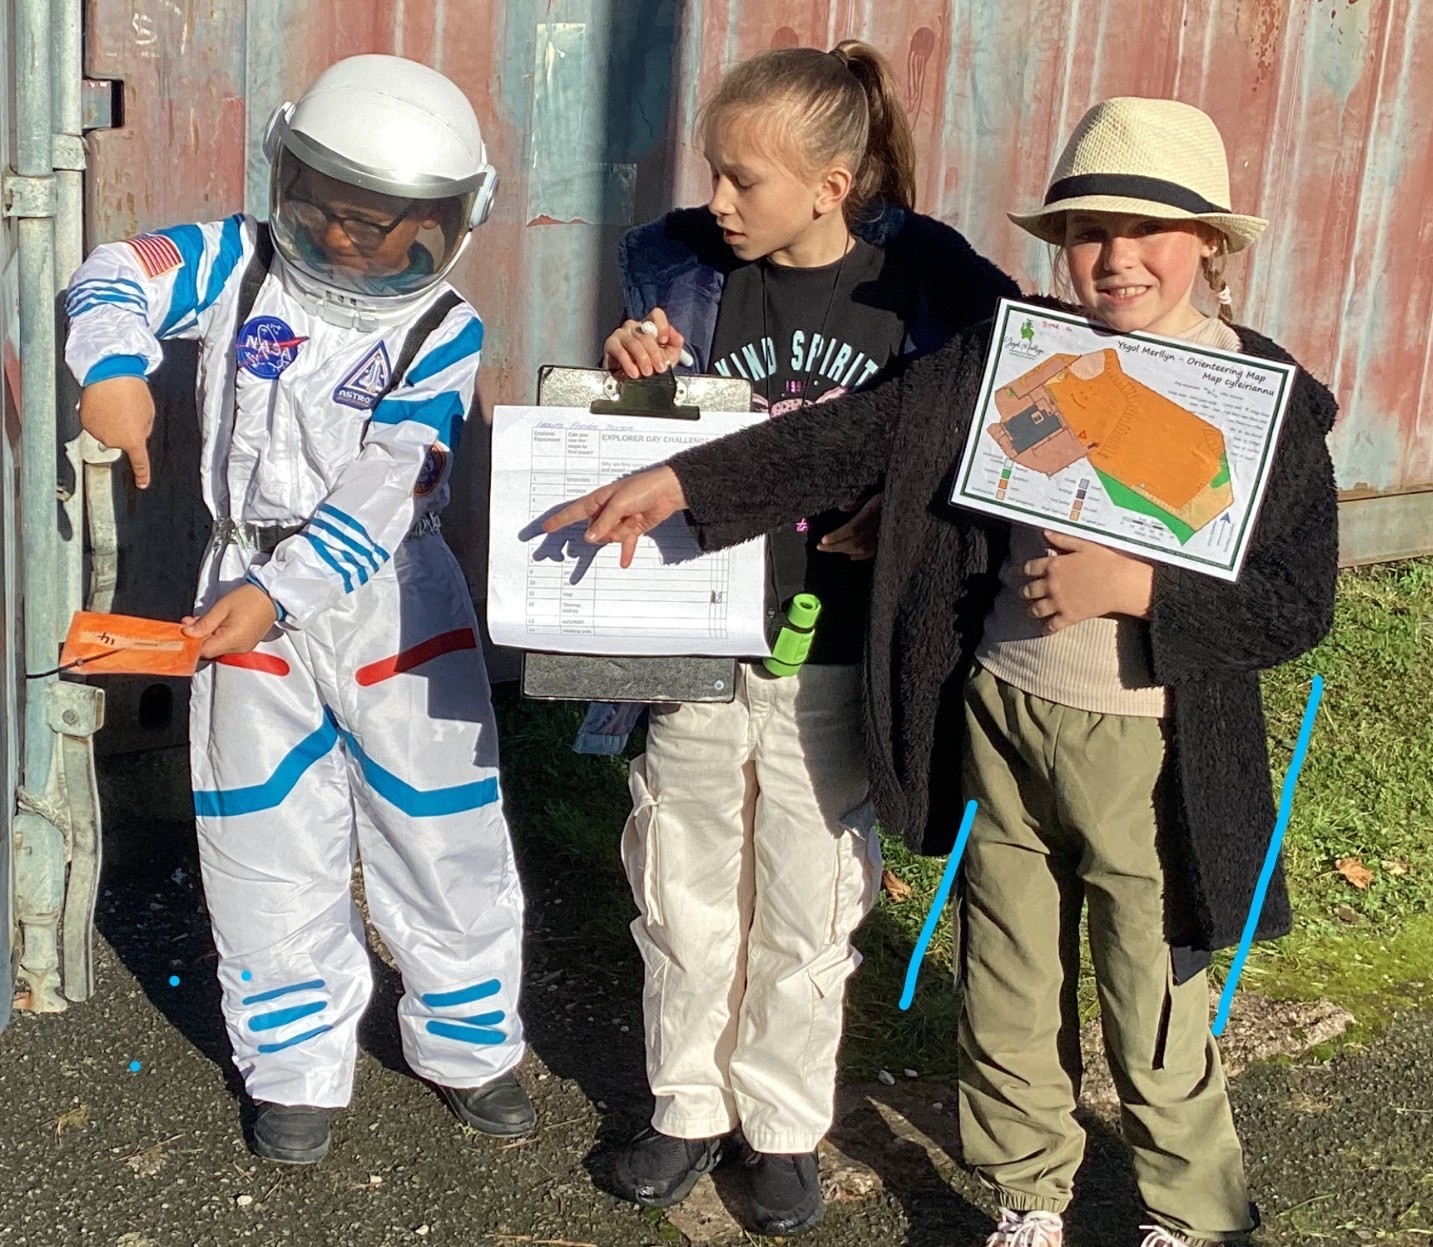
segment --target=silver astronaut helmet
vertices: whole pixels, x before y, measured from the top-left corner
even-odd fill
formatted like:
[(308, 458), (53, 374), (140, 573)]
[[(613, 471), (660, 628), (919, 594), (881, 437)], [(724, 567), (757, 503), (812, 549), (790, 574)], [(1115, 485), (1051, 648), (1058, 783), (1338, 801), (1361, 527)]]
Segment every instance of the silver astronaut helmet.
[(328, 68), (296, 103), (285, 103), (273, 113), (264, 142), (270, 165), (270, 228), (287, 287), (324, 320), (347, 327), (371, 327), (405, 310), (446, 277), (461, 254), (473, 229), (488, 217), (497, 183), (472, 107), (459, 88), (436, 70), (398, 56), (364, 55), (343, 59)]

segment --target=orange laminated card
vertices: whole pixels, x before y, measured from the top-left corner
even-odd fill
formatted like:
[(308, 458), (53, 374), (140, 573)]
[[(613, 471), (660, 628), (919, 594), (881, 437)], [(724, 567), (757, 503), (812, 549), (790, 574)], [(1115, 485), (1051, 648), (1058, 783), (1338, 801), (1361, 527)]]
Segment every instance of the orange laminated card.
[(144, 674), (183, 677), (192, 676), (197, 668), (201, 639), (184, 636), (178, 623), (131, 616), (80, 611), (74, 614), (61, 655), (61, 666), (85, 675), (104, 674)]

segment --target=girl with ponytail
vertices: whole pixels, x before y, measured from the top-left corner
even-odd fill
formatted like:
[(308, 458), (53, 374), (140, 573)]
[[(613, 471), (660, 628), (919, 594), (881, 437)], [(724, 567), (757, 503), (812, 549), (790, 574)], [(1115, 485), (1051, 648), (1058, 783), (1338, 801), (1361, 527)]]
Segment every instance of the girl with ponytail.
[[(615, 1180), (622, 1195), (652, 1207), (680, 1201), (733, 1143), (741, 1148), (754, 1230), (789, 1235), (813, 1227), (823, 1212), (815, 1148), (831, 1124), (845, 981), (859, 960), (850, 938), (876, 899), (882, 870), (861, 743), (861, 661), (868, 610), (872, 497), (856, 520), (838, 508), (769, 534), (773, 616), (798, 592), (813, 593), (823, 605), (809, 659), (796, 676), (774, 677), (757, 661), (740, 663), (732, 702), (652, 707), (645, 753), (630, 766), (634, 808), (623, 835), (622, 857), (641, 914), (632, 927), (646, 966), (644, 1004), (648, 1075), (656, 1103), (652, 1123), (618, 1157)], [(889, 65), (868, 44), (847, 40), (830, 53), (811, 48), (771, 50), (733, 68), (700, 113), (700, 137), (711, 171), (712, 195), (706, 207), (678, 210), (628, 233), (619, 247), (627, 319), (605, 342), (606, 366), (634, 378), (681, 366), (750, 380), (756, 405), (776, 417), (871, 385), (910, 354), (927, 352), (989, 315), (1015, 285), (951, 228), (913, 211), (916, 184), (912, 138)], [(588, 752), (618, 752), (632, 723), (621, 707), (592, 707), (577, 747)]]

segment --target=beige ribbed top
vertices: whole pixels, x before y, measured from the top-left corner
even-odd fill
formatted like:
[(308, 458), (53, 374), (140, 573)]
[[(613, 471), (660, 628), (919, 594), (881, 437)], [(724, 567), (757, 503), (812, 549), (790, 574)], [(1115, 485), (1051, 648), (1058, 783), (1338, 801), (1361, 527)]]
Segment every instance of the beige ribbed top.
[[(1018, 593), (1027, 580), (1021, 570), (1025, 563), (1048, 553), (1039, 529), (1025, 525), (1013, 525), (1007, 559), (1000, 570), (1001, 587), (985, 623), (984, 634), (977, 652), (978, 661), (996, 676), (1023, 691), (1046, 700), (1090, 712), (1163, 718), (1167, 705), (1166, 690), (1152, 681), (1146, 622), (1132, 617), (1112, 615), (1086, 620), (1046, 636), (1042, 622), (1029, 617), (1028, 604)], [(1237, 351), (1241, 347), (1235, 331), (1215, 318), (1206, 318), (1181, 337), (1190, 343)]]

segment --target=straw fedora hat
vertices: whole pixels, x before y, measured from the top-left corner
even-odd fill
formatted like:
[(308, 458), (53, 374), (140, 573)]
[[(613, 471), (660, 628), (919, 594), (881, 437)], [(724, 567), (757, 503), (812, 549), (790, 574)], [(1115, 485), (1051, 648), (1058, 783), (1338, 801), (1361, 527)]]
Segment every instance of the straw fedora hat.
[(1097, 104), (1084, 115), (1061, 154), (1041, 208), (1028, 214), (1007, 214), (1015, 224), (1047, 242), (1064, 244), (1064, 214), (1077, 210), (1127, 213), (1163, 219), (1204, 221), (1225, 235), (1230, 253), (1241, 250), (1255, 240), (1268, 224), (1265, 219), (1232, 212), (1226, 155), (1222, 139), (1213, 121), (1202, 110), (1174, 100), (1118, 97)]

